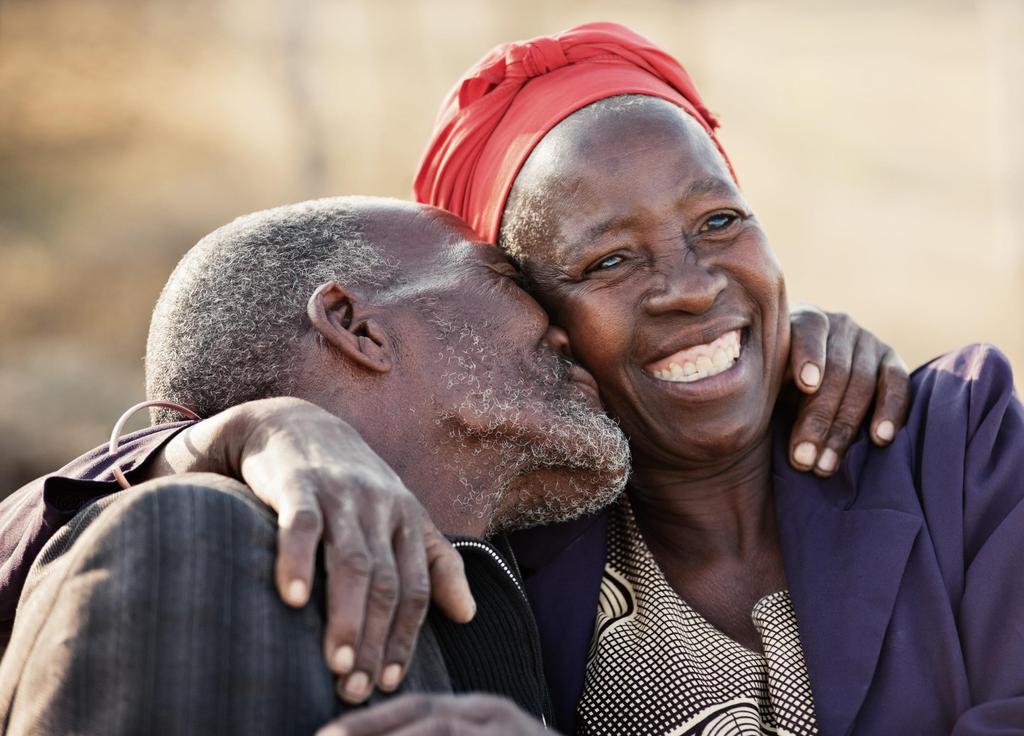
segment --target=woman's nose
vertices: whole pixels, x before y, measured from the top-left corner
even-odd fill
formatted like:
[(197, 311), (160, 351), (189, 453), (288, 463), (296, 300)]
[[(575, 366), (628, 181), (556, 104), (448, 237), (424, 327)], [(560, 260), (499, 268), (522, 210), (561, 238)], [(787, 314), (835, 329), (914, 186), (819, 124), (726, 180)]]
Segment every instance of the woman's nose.
[(569, 338), (567, 332), (560, 327), (553, 325), (549, 325), (544, 339), (548, 346), (555, 352), (561, 356), (570, 360), (573, 360)]
[(674, 265), (661, 275), (663, 281), (659, 288), (650, 293), (646, 301), (646, 306), (649, 313), (656, 314), (672, 311), (678, 311), (696, 314), (703, 314), (711, 308), (720, 293), (726, 288), (728, 280), (725, 274), (718, 270), (708, 268), (691, 257)]

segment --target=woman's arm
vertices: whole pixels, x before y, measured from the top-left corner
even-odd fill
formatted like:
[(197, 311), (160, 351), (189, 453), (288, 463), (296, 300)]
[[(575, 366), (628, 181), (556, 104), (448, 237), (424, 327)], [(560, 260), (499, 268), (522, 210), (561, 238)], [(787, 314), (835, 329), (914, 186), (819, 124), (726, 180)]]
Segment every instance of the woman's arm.
[(791, 465), (799, 471), (812, 471), (822, 477), (830, 476), (837, 470), (847, 449), (858, 437), (861, 427), (870, 410), (869, 435), (876, 445), (887, 446), (904, 423), (909, 405), (909, 377), (906, 365), (893, 349), (843, 313), (827, 313), (813, 306), (800, 306), (791, 311), (791, 328), (790, 373), (796, 386), (806, 395), (800, 403), (798, 416), (791, 435), (789, 456)]

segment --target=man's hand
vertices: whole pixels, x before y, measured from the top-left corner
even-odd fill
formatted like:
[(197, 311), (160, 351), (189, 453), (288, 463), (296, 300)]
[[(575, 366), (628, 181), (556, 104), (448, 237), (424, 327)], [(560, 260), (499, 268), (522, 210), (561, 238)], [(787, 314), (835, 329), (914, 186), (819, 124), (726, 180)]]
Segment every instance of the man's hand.
[(906, 365), (893, 349), (856, 324), (848, 315), (824, 312), (812, 306), (802, 306), (792, 310), (790, 368), (799, 389), (808, 395), (801, 403), (799, 414), (790, 439), (790, 462), (798, 470), (813, 470), (818, 476), (827, 477), (834, 473), (872, 405), (873, 409), (869, 434), (876, 445), (886, 446), (904, 424), (909, 405), (909, 377)]
[(334, 721), (319, 730), (317, 736), (447, 736), (549, 736), (553, 733), (510, 701), (496, 696), (479, 694), (463, 695), (407, 695), (374, 706), (368, 709), (356, 711)]
[(149, 477), (196, 471), (216, 472), (244, 481), (261, 501), (277, 512), (279, 529), (275, 583), (284, 602), (297, 608), (306, 604), (310, 594), (318, 546), (322, 537), (327, 578), (327, 620), (323, 645), (328, 666), (341, 677), (338, 693), (350, 703), (363, 702), (376, 685), (389, 692), (399, 685), (405, 673), (431, 597), (453, 621), (468, 622), (476, 610), (463, 570), (461, 557), (435, 527), (420, 504), (393, 471), (346, 422), (314, 405), (295, 398), (276, 398), (244, 403), (196, 424), (176, 436), (150, 464)]

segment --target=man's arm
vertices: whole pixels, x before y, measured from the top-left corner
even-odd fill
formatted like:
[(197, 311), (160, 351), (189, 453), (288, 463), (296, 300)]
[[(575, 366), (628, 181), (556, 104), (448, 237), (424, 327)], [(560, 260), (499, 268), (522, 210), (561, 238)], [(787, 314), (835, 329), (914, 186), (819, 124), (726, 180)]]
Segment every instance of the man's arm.
[(434, 526), (419, 503), (400, 480), (346, 422), (307, 402), (290, 398), (275, 398), (238, 405), (204, 421), (152, 428), (125, 439), (114, 458), (106, 458), (106, 448), (97, 448), (53, 475), (30, 484), (0, 505), (0, 542), (6, 555), (0, 583), (0, 600), (8, 617), (1, 623), (7, 636), (27, 571), (47, 540), (89, 502), (119, 490), (110, 470), (118, 464), (132, 483), (187, 472), (213, 472), (245, 482), (257, 497), (278, 514), (279, 535), (275, 581), (282, 599), (291, 606), (303, 606), (308, 598), (318, 546), (323, 536), (327, 584), (327, 621), (323, 652), (332, 671), (344, 678), (338, 690), (348, 702), (362, 702), (376, 685), (385, 690), (395, 690), (405, 673), (431, 597), (455, 621), (469, 621), (475, 609), (458, 554)]

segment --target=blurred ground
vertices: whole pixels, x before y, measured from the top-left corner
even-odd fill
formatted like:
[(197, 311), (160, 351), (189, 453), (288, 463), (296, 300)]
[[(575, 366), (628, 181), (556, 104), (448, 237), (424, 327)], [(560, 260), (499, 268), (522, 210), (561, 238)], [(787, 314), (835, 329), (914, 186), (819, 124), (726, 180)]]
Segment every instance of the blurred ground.
[(1024, 4), (1018, 0), (665, 0), (642, 3), (448, 0), (0, 0), (0, 494), (98, 444), (122, 409), (143, 397), (142, 356), (150, 309), (173, 264), (201, 235), (241, 213), (309, 197), (351, 192), (405, 196), (440, 98), (458, 74), (493, 44), (599, 19), (624, 21), (663, 44), (686, 64), (724, 125), (723, 135), (747, 193), (785, 264), (792, 298), (850, 312), (916, 363), (969, 341), (994, 341), (1024, 372), (1024, 136)]

